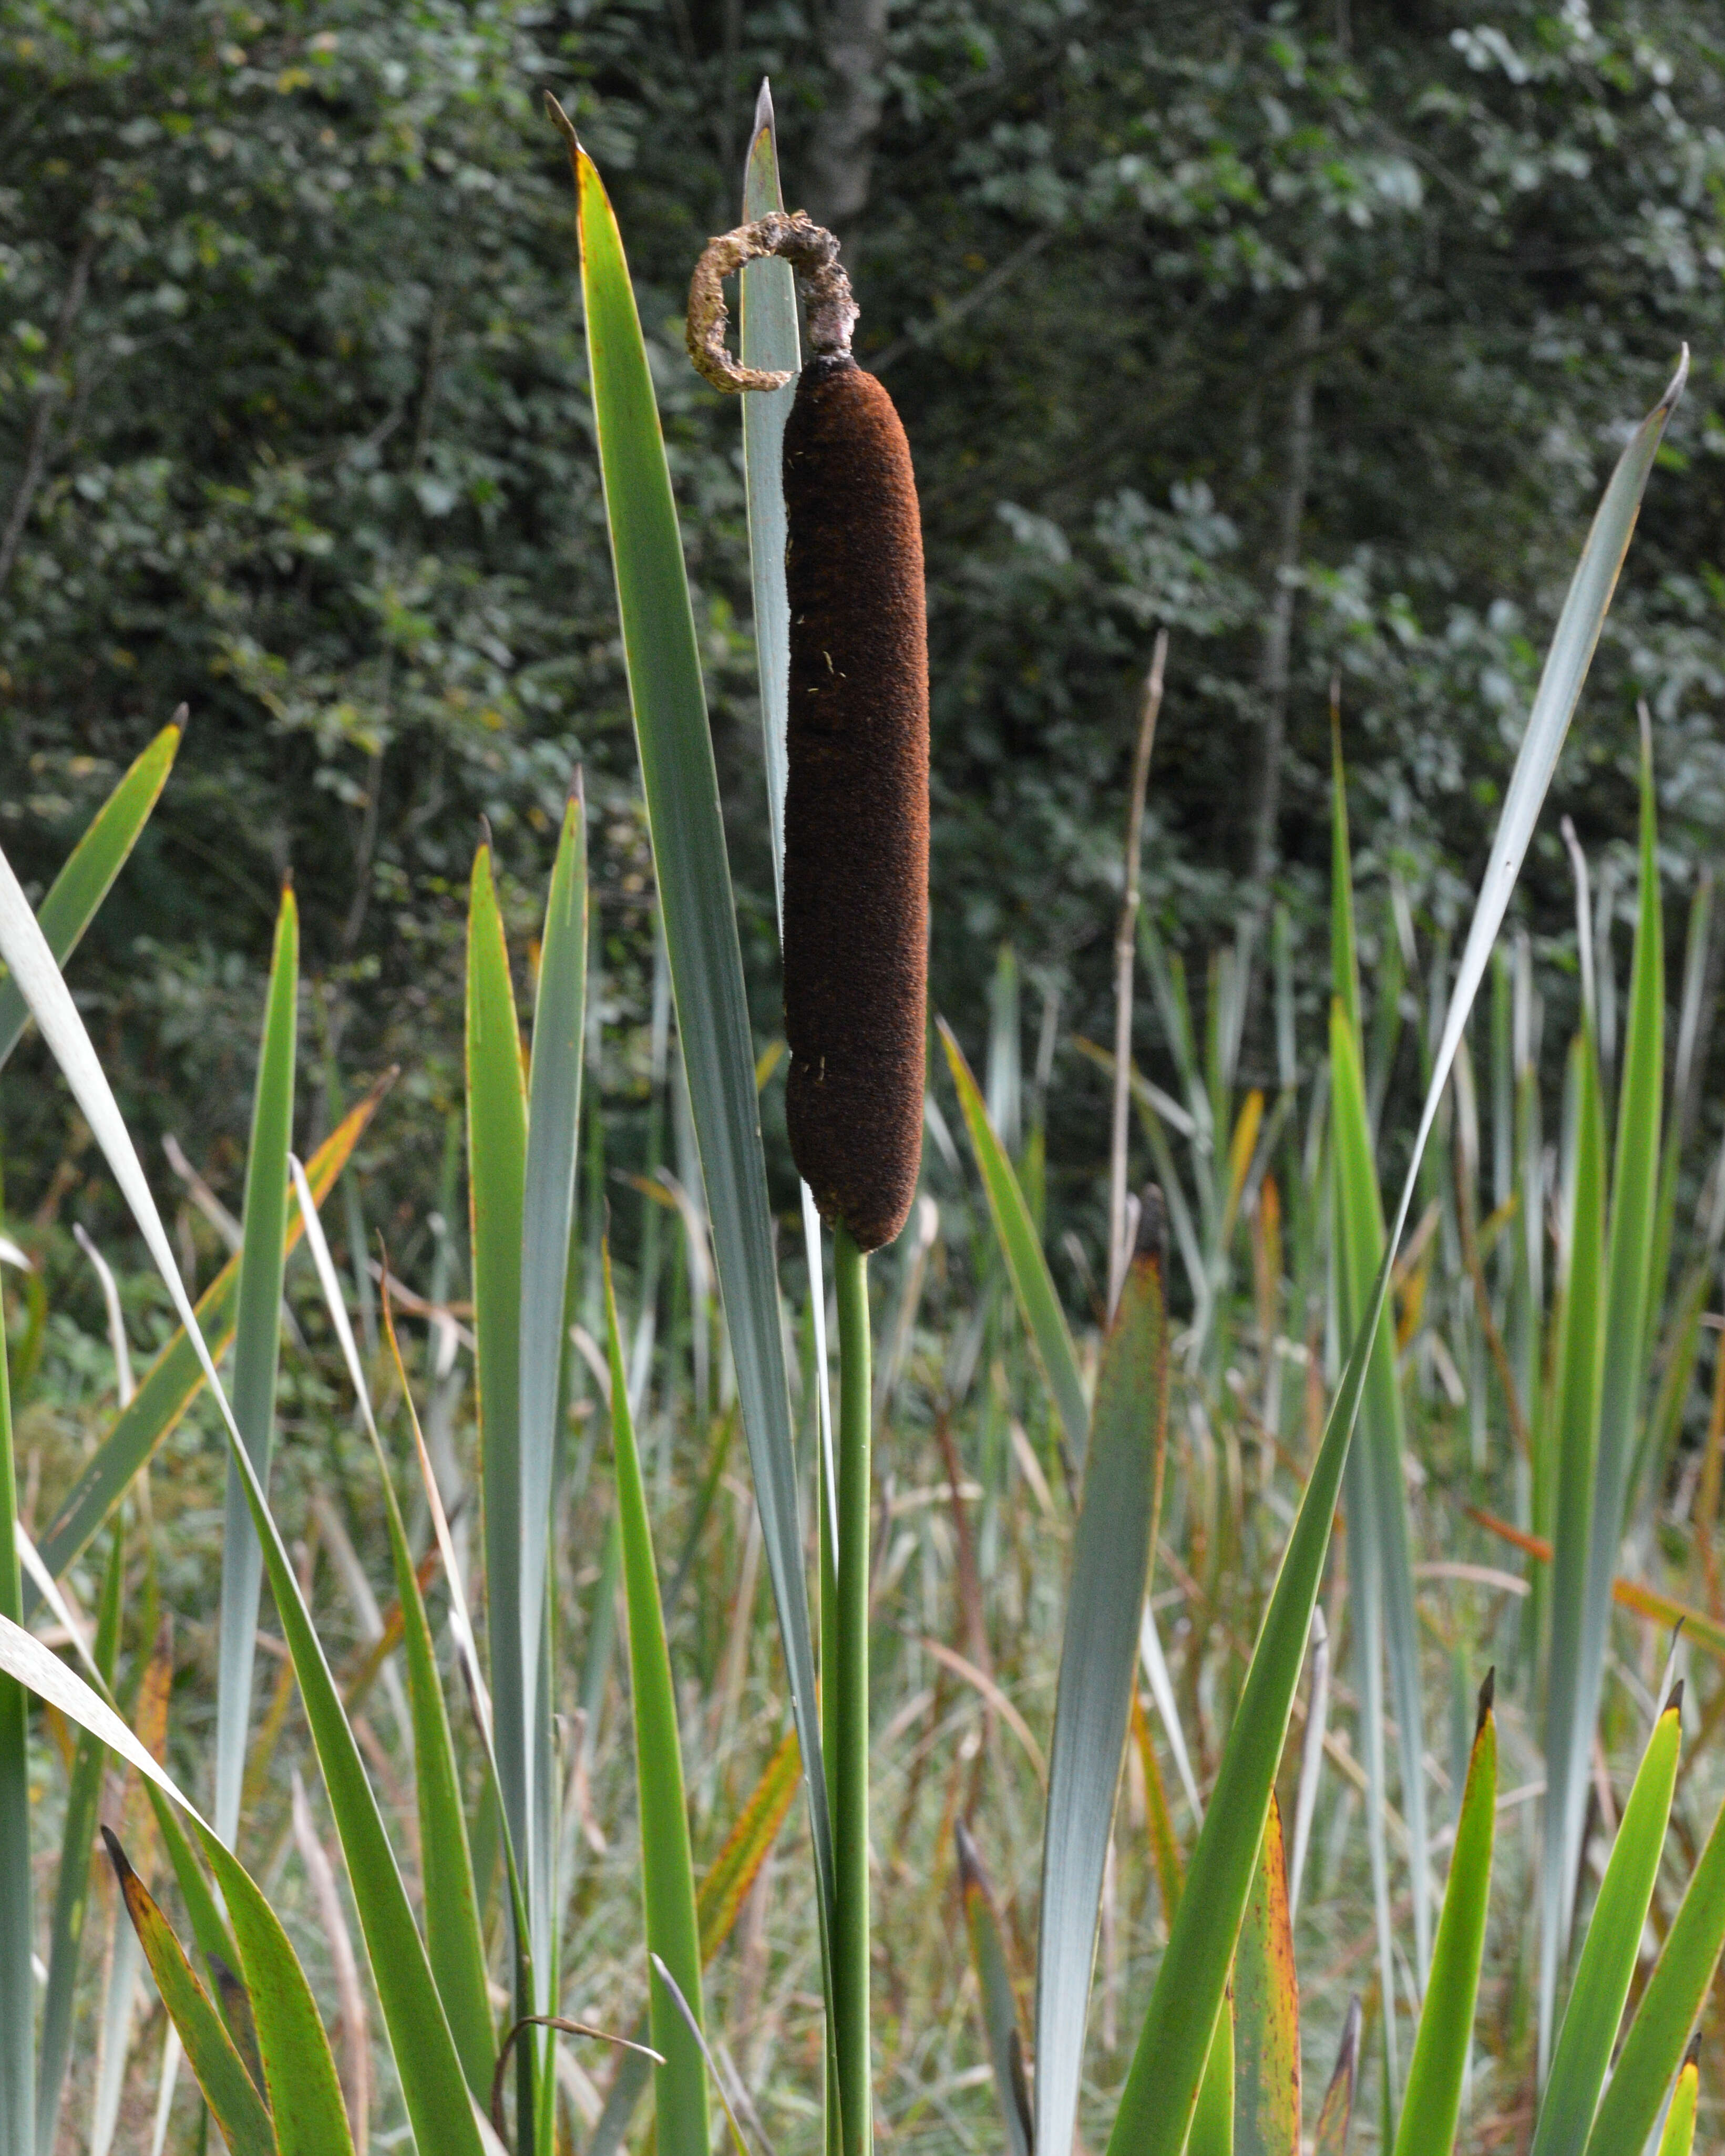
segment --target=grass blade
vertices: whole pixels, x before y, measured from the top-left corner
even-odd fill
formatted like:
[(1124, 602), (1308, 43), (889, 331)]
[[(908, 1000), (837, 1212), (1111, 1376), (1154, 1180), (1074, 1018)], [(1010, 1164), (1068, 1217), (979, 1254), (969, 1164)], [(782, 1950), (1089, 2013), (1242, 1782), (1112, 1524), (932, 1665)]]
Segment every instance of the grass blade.
[(1204, 2077), (1192, 2122), (1185, 2156), (1233, 2156), (1235, 2119), (1234, 2004), (1230, 1989), (1224, 1997), (1212, 2037)]
[(709, 2123), (705, 2063), (699, 2029), (701, 2005), (700, 1941), (675, 1699), (644, 1492), (634, 1437), (607, 1244), (603, 1253), (611, 1387), (611, 1415), (623, 1546), (640, 1820), (644, 1906), (648, 1948), (669, 1969), (694, 2021), (691, 2027), (657, 1986), (649, 1994), (652, 2043), (665, 2061), (655, 2068), (657, 2147), (669, 2156), (708, 2156)]
[(1698, 2066), (1693, 2053), (1686, 2061), (1680, 2074), (1660, 2143), (1660, 2156), (1690, 2156), (1693, 2143), (1698, 2093)]
[[(1651, 744), (1644, 736), (1641, 760), (1639, 910), (1630, 984), (1629, 1017), (1616, 1118), (1596, 1463), (1579, 1657), (1579, 1699), (1570, 1734), (1579, 1756), (1572, 1763), (1571, 1782), (1584, 1773), (1596, 1727), (1611, 1608), (1611, 1591), (1623, 1537), (1625, 1499), (1646, 1390), (1648, 1342), (1652, 1312), (1651, 1272), (1656, 1233), (1665, 1050), (1665, 973)], [(1575, 1846), (1566, 1833), (1564, 1850)]]
[(593, 395), (629, 680), (677, 1015), (721, 1290), (809, 1801), (824, 1980), (829, 1994), (834, 1870), (831, 1827), (823, 1763), (787, 1385), (745, 985), (694, 622), (663, 439), (623, 244), (598, 172), (572, 137)]
[(1140, 1625), (1157, 1529), (1165, 1445), (1168, 1376), (1163, 1209), (1153, 1188), (1145, 1198), (1138, 1242), (1103, 1349), (1081, 1509), (1076, 1527), (1051, 1745), (1042, 1863), (1035, 2015), (1034, 2147), (1047, 2149), (1070, 2147), (1076, 2121), (1101, 1887), (1130, 1710)]
[(960, 1881), (973, 1963), (978, 1979), (980, 2006), (1009, 2156), (1030, 2156), (1032, 2123), (1024, 2089), (1022, 2041), (1017, 2002), (991, 1887), (968, 1825), (959, 1817), (954, 1827)]
[[(1350, 1510), (1350, 1537), (1369, 1534), (1373, 1545), (1369, 1571), (1384, 1629), (1399, 1739), (1402, 1804), (1409, 1835), (1418, 1976), (1422, 1982), (1430, 1946), (1423, 1723), (1419, 1666), (1419, 1629), (1414, 1589), (1405, 1491), (1404, 1419), (1393, 1331), (1379, 1327), (1373, 1342), (1363, 1401), (1353, 1477), (1368, 1502), (1357, 1527)], [(1383, 1217), (1364, 1075), (1359, 1059), (1360, 1036), (1346, 1009), (1348, 983), (1358, 998), (1357, 967), (1352, 942), (1351, 867), (1339, 851), (1335, 870), (1343, 886), (1334, 908), (1347, 942), (1334, 957), (1339, 1008), (1332, 1020), (1332, 1112), (1340, 1319), (1343, 1337), (1353, 1338), (1364, 1312), (1364, 1296), (1384, 1253)], [(1338, 850), (1347, 844), (1345, 797), (1338, 747), (1335, 764), (1334, 826)], [(1373, 1758), (1382, 1757), (1381, 1708), (1377, 1726), (1368, 1733)], [(1368, 1698), (1382, 1697), (1374, 1671)]]
[(1675, 377), (1623, 453), (1594, 520), (1558, 624), (1507, 793), (1436, 1052), (1402, 1196), (1361, 1332), (1352, 1344), (1226, 1742), (1209, 1804), (1111, 2134), (1109, 2156), (1178, 2156), (1187, 2137), (1281, 1758), (1372, 1342), (1388, 1293), (1390, 1256), (1400, 1243), (1425, 1147), (1469, 1013), (1502, 922), (1631, 536), (1640, 495), (1666, 421), (1686, 378), (1687, 353)]
[(1725, 1806), (1722, 1806), (1630, 2023), (1588, 2142), (1589, 2156), (1615, 2156), (1615, 2151), (1643, 2149), (1653, 2130), (1661, 2103), (1710, 1989), (1725, 1941)]
[[(88, 1909), (90, 1864), (105, 1768), (101, 1745), (86, 1732), (80, 1739), (69, 1779), (51, 1928), (48, 1982), (44, 1999), (37, 2066), (37, 2156), (52, 2156), (69, 2054), (79, 1958)], [(103, 1578), (94, 1652), (97, 1667), (111, 1685), (117, 1656), (124, 1579), (124, 1537), (116, 1531)]]
[(1578, 1726), (1585, 1705), (1583, 1640), (1590, 1563), (1590, 1532), (1604, 1352), (1604, 1191), (1603, 1115), (1597, 1060), (1590, 1035), (1584, 1032), (1573, 1043), (1568, 1070), (1575, 1109), (1566, 1219), (1566, 1267), (1559, 1293), (1553, 1423), (1548, 1440), (1553, 1517), (1549, 1666), (1545, 1725), (1547, 1856), (1543, 1880), (1539, 2008), (1540, 2063), (1550, 2061), (1557, 1995), (1568, 1946), (1575, 1866), (1586, 1803), (1592, 1728), (1584, 1742)]
[[(475, 853), (470, 882), (468, 927), (465, 1037), (470, 1227), (490, 1666), (500, 1791), (518, 1861), (531, 1876), (533, 1834), (525, 1639), (538, 1640), (541, 1609), (526, 1609), (523, 1598), (523, 1552), (527, 1530), (523, 1508), (520, 1376), (527, 1111), (516, 1008), (488, 843)], [(536, 2010), (529, 1999), (519, 2010)]]
[(1272, 1799), (1260, 1851), (1258, 1878), (1249, 1902), (1236, 1951), (1234, 1985), (1235, 2061), (1235, 2144), (1240, 2156), (1300, 2156), (1301, 2120), (1299, 2006), (1281, 1809)]
[(239, 1463), (276, 1605), (341, 1837), (410, 2125), (419, 2143), (451, 2156), (483, 2156), (484, 2145), (446, 2020), (362, 1756), (300, 1589), (291, 1561), (271, 1515), (201, 1332), (141, 1163), (79, 1014), (44, 943), (9, 862), (0, 852), (0, 947), (122, 1191), (189, 1337), (223, 1419), (231, 1457)]
[(1449, 2156), (1454, 2146), (1472, 2031), (1485, 1936), (1493, 1851), (1497, 1775), (1497, 1732), (1492, 1707), (1493, 1679), (1489, 1674), (1481, 1691), (1478, 1721), (1465, 1784), (1450, 1866), (1395, 2143), (1395, 2156)]
[(1536, 2123), (1531, 2156), (1583, 2156), (1618, 2031), (1661, 1856), (1677, 1767), (1681, 1734), (1681, 1686), (1656, 1724), (1627, 1802), (1590, 1920)]
[[(176, 1426), (206, 1381), (196, 1348), (183, 1329), (174, 1335), (151, 1366), (131, 1399), (85, 1466), (40, 1544), (40, 1553), (51, 1577), (61, 1577), (99, 1532), (155, 1450)], [(306, 1170), (318, 1205), (325, 1202), (393, 1079), (393, 1072), (380, 1079), (311, 1157)], [(218, 1359), (232, 1339), (236, 1312), (239, 1261), (235, 1257), (217, 1277), (195, 1306), (198, 1322), (212, 1355)], [(284, 1250), (290, 1253), (303, 1229), (296, 1213), (285, 1231)], [(33, 1584), (27, 1589), (26, 1614), (33, 1609), (39, 1593)]]
[[(57, 965), (64, 967), (129, 855), (166, 783), (182, 736), (183, 708), (134, 761), (77, 844), (44, 897), (39, 916), (41, 928)], [(23, 998), (12, 978), (0, 977), (0, 1065), (4, 1064), (20, 1037), (29, 1016)]]
[(584, 1030), (588, 924), (584, 799), (578, 775), (566, 806), (547, 905), (534, 1014), (521, 1245), (520, 1327), (519, 1645), (524, 1700), (528, 1703), (527, 1754), (536, 1851), (527, 1866), (530, 1917), (544, 2011), (553, 2011), (551, 1932), (552, 1911), (550, 1786), (555, 1770), (550, 1729), (537, 1708), (549, 1647), (547, 1583), (566, 1336), (566, 1305), (574, 1220)]
[[(428, 1956), (471, 2095), (480, 2103), (489, 2099), (495, 2041), (487, 1988), (486, 1960), (457, 1762), (424, 1599), (333, 1262), (313, 1201), (305, 1169), (290, 1156), (290, 1166), (314, 1262), (377, 1462), (402, 1626), (413, 1737), (414, 1776), (420, 1831), (420, 1860)], [(403, 1395), (411, 1401), (386, 1298), (386, 1328)]]
[(232, 2156), (277, 2156), (277, 2143), (270, 2113), (222, 2020), (162, 1913), (130, 1864), (116, 1836), (104, 1828), (110, 1859), (129, 1915), (165, 2006), (180, 2036), (195, 2079)]
[[(267, 1490), (273, 1445), (287, 1213), (287, 1155), (291, 1143), (297, 1023), (298, 921), (293, 891), (284, 890), (275, 932), (246, 1168), (243, 1243), (237, 1283), (233, 1404), (234, 1416), (260, 1486)], [(249, 1734), (263, 1557), (238, 1470), (230, 1465), (227, 1482), (220, 1609), (213, 1819), (218, 1834), (231, 1847), (237, 1834)]]
[(999, 1242), (1026, 1326), (1064, 1434), (1066, 1450), (1075, 1471), (1083, 1468), (1091, 1419), (1070, 1334), (1036, 1229), (1010, 1160), (988, 1120), (983, 1098), (955, 1037), (943, 1019), (938, 1024)]
[(229, 1913), (252, 2015), (279, 2156), (352, 2156), (353, 2145), (335, 2063), (316, 2004), (300, 1962), (276, 1915), (243, 1866), (212, 1830), (199, 1830)]

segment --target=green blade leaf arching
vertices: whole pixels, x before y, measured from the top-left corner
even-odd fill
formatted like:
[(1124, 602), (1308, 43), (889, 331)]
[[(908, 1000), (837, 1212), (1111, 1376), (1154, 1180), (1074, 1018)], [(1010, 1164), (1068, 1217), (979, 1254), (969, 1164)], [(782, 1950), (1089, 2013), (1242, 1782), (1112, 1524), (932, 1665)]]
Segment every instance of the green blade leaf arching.
[(1661, 1857), (1676, 1777), (1681, 1738), (1681, 1686), (1656, 1725), (1626, 1804), (1584, 1943), (1536, 2123), (1531, 2156), (1583, 2156), (1620, 2022)]
[(607, 1244), (603, 1253), (610, 1376), (611, 1417), (623, 1548), (641, 1832), (641, 1860), (647, 1946), (670, 1971), (697, 2026), (691, 2028), (660, 1984), (649, 1989), (651, 2041), (665, 2063), (655, 2068), (657, 2146), (667, 2156), (708, 2156), (709, 2129), (706, 2063), (697, 2030), (701, 2014), (701, 1956), (676, 1706), (644, 1491), (633, 1427)]
[[(413, 1739), (414, 1777), (420, 1831), (420, 1861), (428, 1958), (475, 2102), (488, 2102), (496, 2046), (487, 1988), (486, 1958), (462, 1796), (462, 1785), (424, 1599), (339, 1282), (304, 1168), (290, 1159), (298, 1203), (320, 1282), (378, 1466), (398, 1601), (400, 1604)], [(417, 1424), (386, 1295), (385, 1329), (410, 1416)]]
[(1103, 1349), (1080, 1516), (1076, 1525), (1051, 1745), (1043, 1847), (1034, 2030), (1034, 2147), (1068, 2148), (1075, 2129), (1101, 1886), (1129, 1717), (1140, 1626), (1156, 1533), (1166, 1436), (1168, 1373), (1161, 1202), (1153, 1193), (1147, 1198), (1139, 1249), (1132, 1260)]
[(951, 1029), (941, 1019), (939, 1029), (993, 1219), (997, 1237), (1076, 1470), (1083, 1467), (1090, 1432), (1091, 1415), (1070, 1331), (1035, 1227), (1009, 1158), (989, 1122), (983, 1096)]
[(834, 1909), (832, 1833), (820, 1748), (814, 1660), (769, 1211), (744, 981), (711, 735), (676, 512), (647, 358), (620, 236), (598, 170), (572, 138), (593, 404), (631, 699), (682, 1050), (721, 1291), (809, 1800), (824, 1971)]
[[(287, 1211), (287, 1156), (291, 1143), (297, 1024), (298, 915), (291, 887), (283, 892), (275, 933), (247, 1163), (242, 1243), (235, 1297), (234, 1412), (260, 1486), (267, 1489), (273, 1446)], [(226, 1492), (220, 1618), (213, 1820), (218, 1835), (231, 1847), (238, 1830), (248, 1739), (263, 1558), (239, 1471), (230, 1465)]]
[[(69, 1779), (50, 1937), (48, 1983), (44, 1996), (38, 2056), (37, 2156), (52, 2156), (70, 2041), (79, 1958), (88, 1908), (90, 1864), (105, 1763), (102, 1746), (87, 1732), (79, 1741)], [(94, 1652), (98, 1667), (111, 1684), (118, 1649), (125, 1568), (123, 1536), (116, 1530), (102, 1582)]]
[(1588, 2156), (1613, 2156), (1615, 2150), (1644, 2148), (1656, 2122), (1659, 2109), (1710, 1989), (1725, 1941), (1725, 1805), (1722, 1805), (1626, 2033), (1588, 2143)]
[[(183, 711), (154, 738), (131, 766), (75, 846), (44, 897), (39, 916), (40, 926), (57, 964), (64, 967), (128, 857), (166, 783), (182, 735)], [(3, 1065), (20, 1037), (29, 1016), (23, 998), (12, 979), (0, 977), (0, 1065)]]
[(1399, 2119), (1394, 2156), (1450, 2156), (1460, 2115), (1485, 1938), (1495, 1830), (1497, 1774), (1497, 1732), (1489, 1676), (1481, 1691), (1479, 1717), (1462, 1798), (1450, 1871)]
[(1404, 1229), (1421, 1161), (1475, 997), (1485, 973), (1603, 623), (1665, 424), (1686, 381), (1687, 353), (1663, 396), (1624, 450), (1594, 518), (1553, 637), (1507, 794), (1436, 1051), (1404, 1187), (1361, 1332), (1353, 1341), (1222, 1754), (1219, 1773), (1110, 2136), (1109, 2156), (1179, 2156), (1186, 2142), (1281, 1755), (1373, 1340), (1388, 1296), (1390, 1260)]
[(277, 2156), (352, 2156), (353, 2142), (334, 2059), (317, 2005), (295, 1952), (275, 1912), (246, 1871), (213, 1834), (203, 1829), (202, 1840), (225, 1900), (237, 1945), (274, 2127)]
[[(408, 2121), (418, 2144), (452, 2156), (484, 2156), (484, 2145), (449, 2030), (363, 1759), (305, 1602), (290, 1554), (275, 1525), (198, 1323), (141, 1164), (79, 1012), (54, 962), (8, 860), (0, 851), (0, 949), (118, 1183), (193, 1347), (223, 1424), (230, 1457), (238, 1464), (343, 1850), (377, 1995), (389, 2035)], [(161, 1784), (161, 1773), (121, 1725), (107, 1740)], [(12, 1638), (0, 1627), (10, 1652), (24, 1652), (36, 1645), (27, 1633)]]
[[(135, 1394), (80, 1474), (39, 1548), (50, 1575), (60, 1577), (102, 1527), (154, 1450), (172, 1431), (205, 1383), (197, 1351), (183, 1330), (176, 1333), (154, 1361)], [(390, 1081), (387, 1076), (374, 1086), (312, 1156), (306, 1168), (313, 1194), (321, 1206), (345, 1166)], [(234, 1335), (239, 1260), (236, 1255), (217, 1277), (195, 1306), (198, 1322), (213, 1356), (220, 1358)], [(297, 1212), (290, 1219), (284, 1239), (284, 1252), (290, 1252), (302, 1231)], [(27, 1614), (38, 1599), (33, 1584), (26, 1584)]]
[(126, 1908), (164, 2005), (179, 2035), (194, 2077), (232, 2156), (280, 2156), (270, 2112), (222, 2019), (162, 1912), (128, 1861), (116, 1835), (104, 1829), (109, 1855)]

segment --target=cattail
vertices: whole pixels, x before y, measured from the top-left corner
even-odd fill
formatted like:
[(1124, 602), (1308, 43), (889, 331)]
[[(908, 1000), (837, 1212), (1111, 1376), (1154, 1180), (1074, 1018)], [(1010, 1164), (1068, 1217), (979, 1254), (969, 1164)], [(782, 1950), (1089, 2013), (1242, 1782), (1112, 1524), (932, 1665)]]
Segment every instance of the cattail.
[(856, 311), (833, 236), (802, 217), (776, 213), (711, 243), (691, 285), (690, 352), (706, 377), (726, 389), (778, 388), (788, 377), (737, 367), (725, 351), (722, 276), (762, 254), (783, 254), (804, 277), (811, 346), (785, 430), (783, 459), (790, 654), (783, 938), (788, 1128), (794, 1158), (824, 1218), (844, 1225), (864, 1253), (894, 1240), (916, 1195), (923, 1113), (927, 920), (928, 751), (927, 630), (920, 521), (908, 444), (887, 391), (857, 366), (849, 347)]

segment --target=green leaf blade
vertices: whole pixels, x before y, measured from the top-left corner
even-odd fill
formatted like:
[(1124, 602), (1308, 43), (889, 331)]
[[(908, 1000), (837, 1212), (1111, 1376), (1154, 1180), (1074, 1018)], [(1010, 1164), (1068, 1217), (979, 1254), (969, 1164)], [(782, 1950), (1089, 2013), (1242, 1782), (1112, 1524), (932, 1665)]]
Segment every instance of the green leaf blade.
[(1076, 1525), (1051, 1743), (1042, 1861), (1035, 2016), (1035, 2148), (1068, 2148), (1076, 2124), (1101, 1891), (1130, 1712), (1140, 1628), (1159, 1507), (1168, 1405), (1168, 1343), (1160, 1233), (1153, 1231), (1152, 1245), (1133, 1256), (1103, 1348), (1080, 1516)]
[(1466, 1780), (1450, 1866), (1396, 2137), (1395, 2156), (1450, 2156), (1459, 2119), (1484, 1947), (1494, 1842), (1497, 1779), (1497, 1748), (1495, 1717), (1487, 1700), (1483, 1702)]
[[(701, 1955), (676, 1705), (644, 1491), (628, 1400), (627, 1383), (607, 1245), (603, 1256), (612, 1424), (622, 1539), (641, 1830), (641, 1860), (647, 1946), (664, 1962), (697, 2023), (701, 2016)], [(651, 2041), (665, 2062), (655, 2069), (657, 2143), (665, 2156), (708, 2156), (710, 2135), (706, 2064), (699, 2039), (660, 1984), (650, 1993)]]
[(130, 1917), (165, 2006), (180, 2035), (188, 2063), (232, 2156), (280, 2156), (270, 2115), (220, 2016), (163, 1915), (126, 1858), (116, 1839), (105, 1830), (110, 1854)]
[(632, 703), (675, 998), (719, 1276), (809, 1794), (825, 1979), (830, 1990), (830, 1941), (834, 1904), (832, 1832), (824, 1768), (771, 1228), (740, 947), (691, 600), (658, 413), (622, 241), (596, 167), (572, 143), (595, 418)]
[(1235, 2106), (1234, 2138), (1238, 2156), (1301, 2156), (1301, 2076), (1298, 1997), (1281, 1808), (1272, 1800), (1260, 1850), (1258, 1875), (1236, 1947), (1234, 1987)]
[(1587, 1932), (1536, 2123), (1531, 2156), (1583, 2156), (1618, 2031), (1661, 1856), (1676, 1774), (1681, 1737), (1679, 1707), (1675, 1701), (1660, 1717), (1626, 1804)]
[[(297, 1022), (298, 915), (290, 887), (284, 891), (276, 927), (247, 1163), (242, 1240), (236, 1286), (233, 1408), (234, 1417), (261, 1486), (267, 1489), (273, 1446), (287, 1216), (287, 1158), (292, 1139)], [(230, 1464), (227, 1483), (220, 1610), (213, 1820), (218, 1834), (231, 1846), (237, 1834), (249, 1733), (263, 1558), (237, 1468)]]
[[(126, 860), (167, 781), (183, 732), (177, 721), (163, 729), (136, 759), (79, 841), (44, 897), (39, 916), (41, 928), (57, 964), (64, 967)], [(0, 978), (0, 1065), (3, 1065), (20, 1037), (29, 1016), (23, 998), (11, 977)]]

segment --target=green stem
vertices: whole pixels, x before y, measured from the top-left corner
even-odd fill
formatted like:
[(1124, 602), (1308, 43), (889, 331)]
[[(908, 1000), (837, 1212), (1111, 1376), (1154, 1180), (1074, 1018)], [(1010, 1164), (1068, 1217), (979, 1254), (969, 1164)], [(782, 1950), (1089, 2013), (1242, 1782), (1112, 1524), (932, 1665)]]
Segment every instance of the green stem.
[[(836, 1674), (838, 1625), (837, 1574), (834, 1551), (833, 1499), (825, 1447), (820, 1444), (820, 1417), (816, 1416), (819, 1602), (818, 1640), (821, 1680), (820, 1700), (823, 1762), (829, 1790), (835, 1785), (838, 1752), (837, 1712), (838, 1686)], [(824, 2156), (843, 2156), (836, 2029), (828, 2027), (825, 2050)]]
[(834, 1234), (834, 1264), (840, 1373), (840, 1402), (836, 1461), (839, 1545), (835, 1625), (833, 1804), (837, 1905), (834, 1944), (836, 2032), (845, 2156), (868, 2156), (872, 2146), (870, 2023), (869, 1728), (868, 1638), (870, 1542), (870, 1342), (865, 1259), (842, 1224)]

